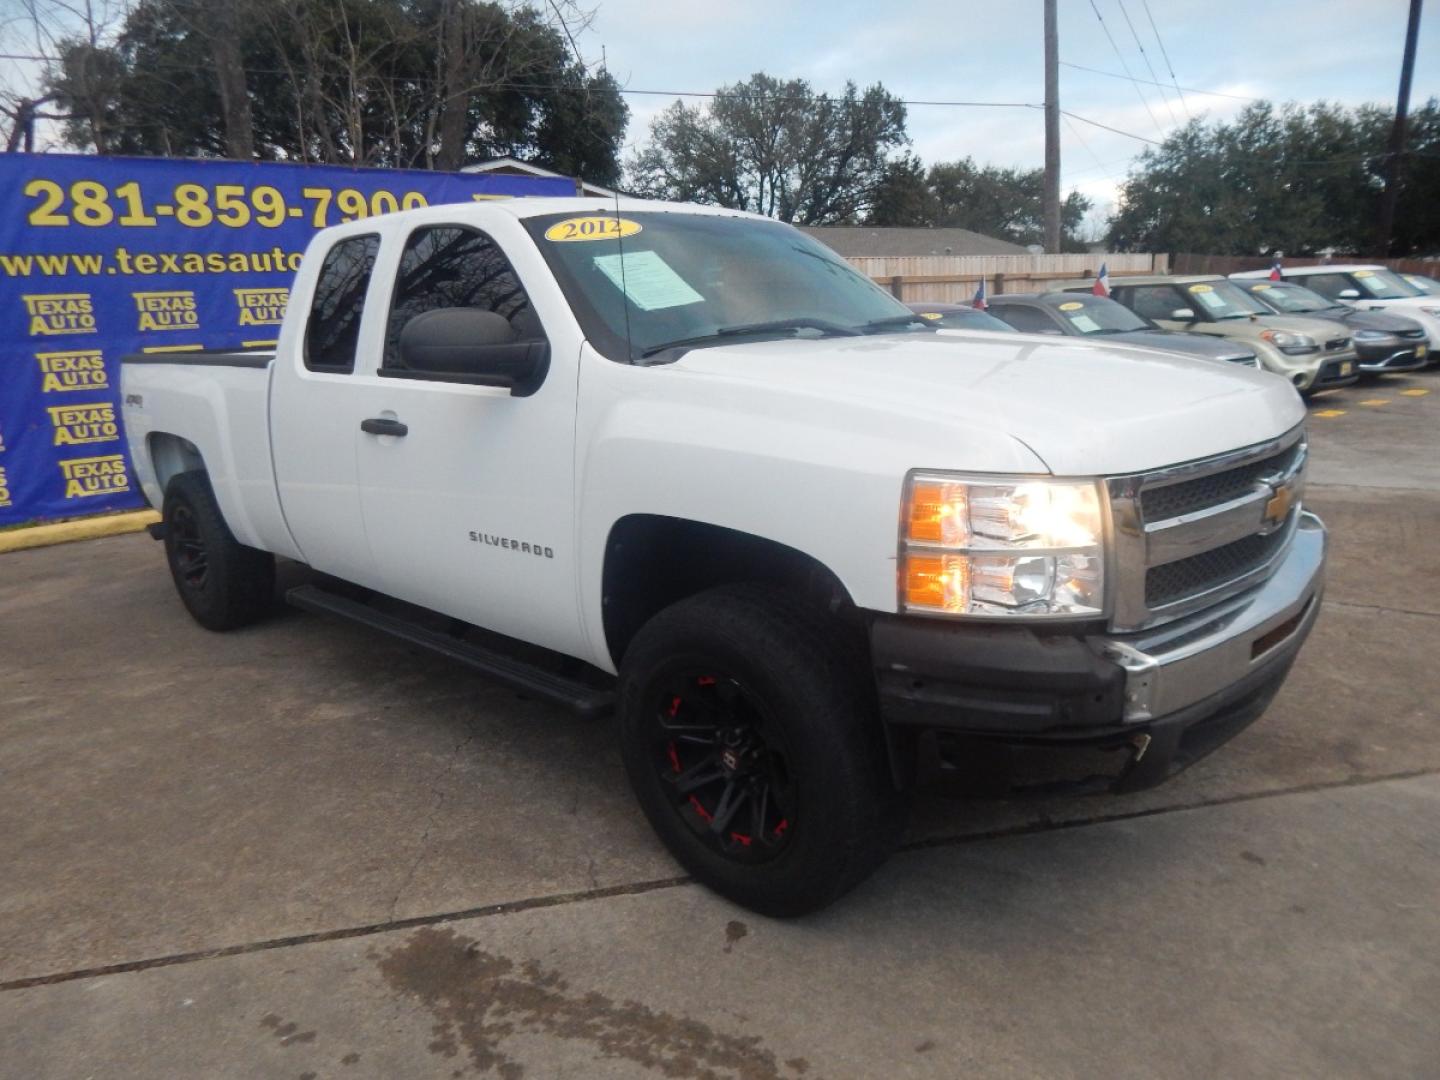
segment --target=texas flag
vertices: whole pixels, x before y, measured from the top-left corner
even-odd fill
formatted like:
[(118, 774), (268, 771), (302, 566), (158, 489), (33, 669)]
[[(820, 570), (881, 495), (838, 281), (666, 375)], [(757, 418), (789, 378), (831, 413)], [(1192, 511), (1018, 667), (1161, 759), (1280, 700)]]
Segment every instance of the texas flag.
[(983, 311), (988, 309), (988, 303), (986, 285), (986, 281), (983, 276), (977, 290), (972, 300), (972, 307)]
[(1269, 275), (1269, 280), (1276, 281), (1282, 280), (1281, 263), (1281, 259), (1277, 256), (1274, 260)]
[(1092, 293), (1097, 296), (1108, 297), (1110, 293), (1109, 277), (1107, 264), (1103, 263), (1092, 287)]

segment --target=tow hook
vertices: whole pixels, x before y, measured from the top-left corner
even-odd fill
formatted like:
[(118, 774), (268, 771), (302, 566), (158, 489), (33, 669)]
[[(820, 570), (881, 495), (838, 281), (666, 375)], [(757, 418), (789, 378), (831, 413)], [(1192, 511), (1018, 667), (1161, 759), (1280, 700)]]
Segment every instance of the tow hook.
[(1133, 736), (1130, 741), (1135, 750), (1135, 755), (1131, 763), (1132, 767), (1139, 764), (1145, 755), (1152, 738), (1149, 734), (1140, 733)]

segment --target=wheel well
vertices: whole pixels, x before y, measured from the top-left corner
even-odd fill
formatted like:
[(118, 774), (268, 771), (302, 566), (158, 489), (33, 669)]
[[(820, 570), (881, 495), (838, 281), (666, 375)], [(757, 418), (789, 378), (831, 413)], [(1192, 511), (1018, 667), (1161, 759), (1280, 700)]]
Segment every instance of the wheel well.
[(203, 458), (193, 443), (177, 435), (161, 432), (153, 432), (148, 435), (147, 445), (156, 480), (162, 495), (173, 477), (182, 472), (205, 470)]
[(846, 589), (830, 570), (806, 553), (768, 539), (710, 524), (656, 515), (630, 515), (614, 524), (607, 544), (602, 582), (603, 621), (609, 653), (617, 667), (633, 635), (657, 612), (686, 597), (718, 585), (742, 582), (761, 582), (790, 591), (833, 613), (854, 612), (853, 604)]

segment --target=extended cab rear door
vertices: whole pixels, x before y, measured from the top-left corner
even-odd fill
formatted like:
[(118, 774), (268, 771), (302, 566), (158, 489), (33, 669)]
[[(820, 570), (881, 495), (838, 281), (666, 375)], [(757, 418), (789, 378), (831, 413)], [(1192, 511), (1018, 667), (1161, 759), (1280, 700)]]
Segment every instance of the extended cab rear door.
[[(373, 336), (351, 388), (364, 416), (349, 408), (362, 515), (379, 589), (394, 596), (515, 637), (574, 655), (588, 652), (579, 616), (574, 516), (574, 439), (580, 332), (556, 284), (517, 218), (494, 207), (440, 219), (437, 208), (421, 222), (390, 222), (376, 277), (392, 285), (388, 295), (373, 297), (363, 332)], [(495, 312), (509, 321), (514, 343), (542, 343), (549, 351), (549, 367), (539, 388), (527, 396), (513, 396), (508, 389), (436, 377), (408, 368), (399, 348), (400, 335), (411, 318), (447, 307)]]
[(379, 231), (330, 239), (328, 247), (312, 247), (296, 282), (295, 299), (310, 298), (308, 310), (288, 313), (276, 360), (278, 367), (271, 387), (270, 424), (276, 482), (285, 521), (307, 564), (343, 579), (374, 586), (375, 566), (363, 525), (356, 467), (355, 438), (366, 405), (356, 383), (364, 378), (358, 371), (375, 366), (374, 352), (383, 329), (383, 306), (368, 301), (382, 244)]

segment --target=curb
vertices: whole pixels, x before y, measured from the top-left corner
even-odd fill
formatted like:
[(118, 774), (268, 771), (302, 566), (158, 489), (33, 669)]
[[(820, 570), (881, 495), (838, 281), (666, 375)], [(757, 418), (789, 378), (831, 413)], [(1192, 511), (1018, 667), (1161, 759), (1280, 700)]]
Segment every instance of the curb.
[(29, 527), (0, 533), (0, 554), (16, 551), (137, 532), (161, 520), (159, 514), (152, 509)]

